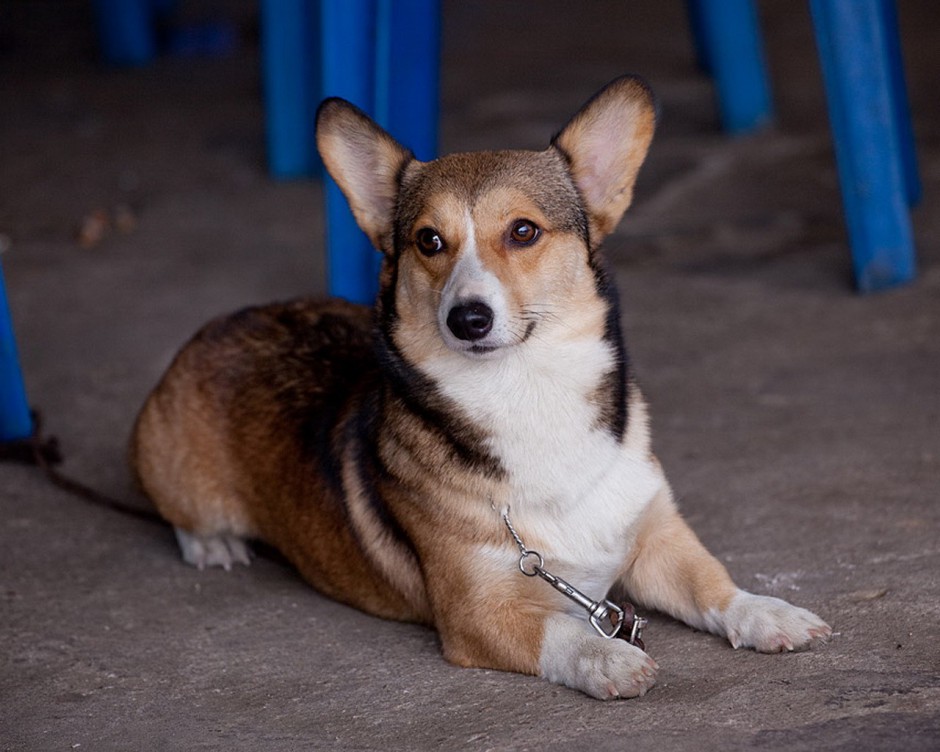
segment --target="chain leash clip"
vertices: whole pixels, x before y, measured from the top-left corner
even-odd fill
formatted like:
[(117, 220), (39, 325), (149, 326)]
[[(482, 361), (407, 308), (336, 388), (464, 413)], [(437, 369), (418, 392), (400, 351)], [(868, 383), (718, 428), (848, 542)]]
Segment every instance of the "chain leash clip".
[[(617, 637), (625, 626), (624, 609), (607, 599), (595, 601), (563, 579), (551, 573), (544, 568), (544, 559), (540, 553), (527, 548), (510, 521), (508, 507), (500, 514), (509, 532), (520, 551), (518, 565), (521, 572), (528, 577), (538, 576), (585, 610), (588, 615), (589, 621), (598, 634), (606, 639)], [(641, 634), (648, 621), (633, 613), (630, 628), (630, 637), (623, 635), (629, 643), (643, 647)]]

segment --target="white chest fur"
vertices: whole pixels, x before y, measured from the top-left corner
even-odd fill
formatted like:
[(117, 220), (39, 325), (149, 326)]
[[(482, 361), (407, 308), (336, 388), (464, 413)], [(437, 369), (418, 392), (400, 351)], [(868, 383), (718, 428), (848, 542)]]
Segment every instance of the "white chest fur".
[(599, 425), (599, 406), (590, 398), (612, 365), (613, 355), (605, 341), (577, 341), (551, 345), (532, 341), (496, 359), (471, 361), (456, 353), (447, 353), (424, 367), (443, 392), (488, 433), (492, 451), (508, 473), (506, 497), (495, 502), (511, 508), (512, 520), (531, 548), (537, 548), (546, 557), (546, 565), (560, 575), (575, 578), (579, 585), (602, 593), (611, 583), (631, 546), (630, 528), (662, 483), (658, 469), (650, 459), (644, 414), (637, 416), (640, 430), (630, 430), (622, 443)]

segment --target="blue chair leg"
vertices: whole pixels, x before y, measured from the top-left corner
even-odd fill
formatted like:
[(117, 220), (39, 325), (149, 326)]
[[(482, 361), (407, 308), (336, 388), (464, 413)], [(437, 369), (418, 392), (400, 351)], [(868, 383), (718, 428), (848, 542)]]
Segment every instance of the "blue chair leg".
[(913, 207), (920, 201), (922, 190), (917, 161), (914, 134), (905, 76), (897, 7), (894, 0), (879, 0), (887, 64), (889, 68), (890, 84), (896, 130), (899, 140), (901, 166), (903, 173), (908, 204)]
[(10, 441), (28, 438), (32, 433), (33, 428), (24, 385), (18, 360), (10, 313), (6, 296), (2, 271), (0, 267), (0, 441)]
[(95, 0), (94, 5), (102, 56), (108, 64), (119, 66), (132, 65), (143, 65), (152, 61), (156, 53), (156, 39), (154, 19), (156, 7), (153, 0)]
[(315, 111), (320, 98), (319, 42), (320, 8), (317, 0), (261, 0), (261, 47), (265, 108), (266, 137), (270, 172), (274, 178), (293, 178), (311, 175), (318, 169), (319, 162), (316, 152), (314, 136)]
[[(420, 158), (429, 159), (436, 155), (438, 107), (438, 83), (440, 24), (439, 0), (322, 0), (321, 33), (323, 92), (324, 96), (340, 96), (354, 103), (368, 113)], [(339, 189), (331, 179), (326, 179), (328, 288), (331, 294), (362, 303), (372, 303), (377, 291), (381, 258), (357, 226)]]
[(695, 39), (697, 52), (701, 66), (714, 77), (721, 120), (725, 130), (732, 134), (741, 134), (753, 131), (768, 123), (773, 115), (769, 82), (756, 8), (753, 0), (688, 0), (690, 24)]
[(378, 120), (395, 138), (413, 150), (417, 158), (425, 161), (436, 158), (439, 114), (440, 26), (440, 0), (379, 0), (377, 32), (376, 101), (375, 113)]
[[(375, 48), (376, 0), (321, 0), (321, 40), (323, 96), (339, 96), (352, 102), (371, 115), (375, 115)], [(330, 294), (360, 303), (372, 303), (377, 289), (377, 267), (379, 255), (358, 227), (337, 185), (328, 175), (325, 180), (327, 243), (327, 281)]]
[(713, 75), (711, 40), (704, 27), (702, 0), (686, 0), (687, 15), (692, 36), (696, 55), (696, 63), (703, 73), (709, 76)]
[(884, 289), (911, 281), (915, 274), (915, 260), (906, 189), (899, 154), (901, 140), (897, 132), (895, 100), (892, 94), (892, 72), (884, 36), (882, 0), (811, 0), (811, 9), (823, 73), (857, 288), (864, 293)]

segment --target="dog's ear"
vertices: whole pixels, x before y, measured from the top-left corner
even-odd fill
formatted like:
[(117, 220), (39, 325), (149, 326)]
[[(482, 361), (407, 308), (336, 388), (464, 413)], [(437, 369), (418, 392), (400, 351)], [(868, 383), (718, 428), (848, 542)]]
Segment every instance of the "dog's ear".
[(413, 155), (357, 107), (340, 98), (329, 98), (322, 102), (317, 113), (316, 137), (317, 147), (325, 166), (346, 197), (357, 222), (376, 248), (387, 253), (391, 252), (393, 241), (393, 223), (399, 176), (405, 165), (414, 159)]
[(614, 80), (587, 102), (551, 142), (565, 157), (588, 214), (592, 245), (596, 245), (614, 229), (632, 200), (634, 184), (649, 147), (655, 127), (655, 107), (651, 91), (640, 78), (625, 76)]

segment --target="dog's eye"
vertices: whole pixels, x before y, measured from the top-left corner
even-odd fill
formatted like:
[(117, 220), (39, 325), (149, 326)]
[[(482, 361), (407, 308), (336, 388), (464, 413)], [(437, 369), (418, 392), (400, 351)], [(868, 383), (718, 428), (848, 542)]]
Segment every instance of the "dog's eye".
[(432, 256), (444, 250), (445, 244), (438, 232), (432, 228), (428, 227), (423, 227), (416, 234), (415, 242), (421, 253), (427, 256)]
[(512, 224), (510, 232), (510, 238), (515, 244), (524, 245), (530, 245), (540, 236), (540, 229), (532, 222), (528, 220), (518, 220)]

